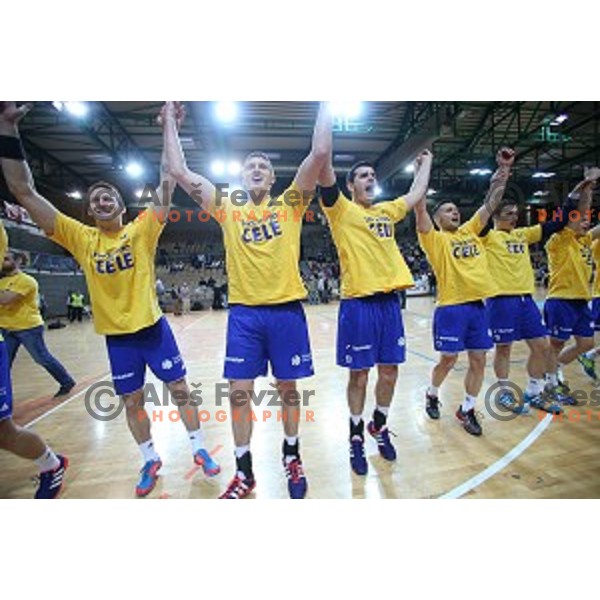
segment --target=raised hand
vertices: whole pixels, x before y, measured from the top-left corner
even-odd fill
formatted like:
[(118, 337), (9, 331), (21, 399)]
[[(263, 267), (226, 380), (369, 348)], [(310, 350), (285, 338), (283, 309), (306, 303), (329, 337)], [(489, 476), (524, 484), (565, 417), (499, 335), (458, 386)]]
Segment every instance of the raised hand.
[(157, 122), (162, 128), (168, 118), (173, 118), (175, 121), (177, 130), (179, 130), (185, 119), (186, 113), (185, 105), (181, 102), (166, 101), (157, 117)]
[(584, 178), (586, 182), (591, 182), (595, 184), (600, 178), (600, 167), (592, 167), (584, 170)]
[(433, 161), (433, 154), (429, 149), (425, 149), (416, 157), (415, 162), (415, 172), (418, 172), (422, 165), (425, 160)]
[(0, 101), (0, 121), (16, 125), (33, 107), (33, 103), (27, 103), (17, 108), (15, 101)]
[(496, 159), (498, 166), (503, 167), (510, 167), (514, 164), (515, 158), (515, 152), (512, 148), (504, 147), (499, 150), (497, 154)]

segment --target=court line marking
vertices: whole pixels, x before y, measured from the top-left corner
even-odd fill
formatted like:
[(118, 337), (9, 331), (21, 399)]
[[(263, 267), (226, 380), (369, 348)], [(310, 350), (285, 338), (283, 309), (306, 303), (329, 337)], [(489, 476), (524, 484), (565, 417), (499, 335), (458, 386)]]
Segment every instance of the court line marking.
[(23, 426), (24, 428), (28, 428), (32, 426), (40, 421), (46, 417), (56, 412), (89, 390), (93, 386), (97, 383), (103, 380), (106, 376), (110, 375), (110, 372), (106, 372), (102, 374), (89, 385), (61, 403), (57, 406), (42, 414)]
[(457, 499), (474, 489), (498, 473), (524, 453), (543, 433), (548, 428), (554, 417), (549, 413), (521, 442), (500, 459), (473, 477), (446, 493), (438, 497), (440, 499)]
[[(106, 371), (93, 380), (89, 385), (61, 403), (57, 406), (45, 412), (23, 426), (24, 428), (28, 428), (34, 425), (46, 417), (56, 412), (89, 390), (94, 385), (106, 377), (111, 376), (111, 371)], [(183, 334), (196, 323), (196, 319), (195, 321), (184, 326), (180, 329), (180, 333)], [(206, 316), (207, 315), (202, 315), (199, 317)]]

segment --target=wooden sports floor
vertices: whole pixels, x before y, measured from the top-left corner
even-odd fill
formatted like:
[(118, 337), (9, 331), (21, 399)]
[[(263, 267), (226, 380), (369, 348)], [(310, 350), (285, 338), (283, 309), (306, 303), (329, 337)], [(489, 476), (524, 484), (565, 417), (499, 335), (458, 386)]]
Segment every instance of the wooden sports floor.
[[(561, 420), (536, 411), (506, 420), (492, 417), (483, 400), (485, 391), (496, 381), (489, 363), (478, 408), (482, 415), (483, 437), (475, 438), (466, 433), (453, 416), (461, 398), (466, 359), (462, 358), (441, 390), (442, 418), (433, 423), (424, 413), (424, 395), (435, 358), (431, 340), (432, 298), (409, 298), (404, 317), (407, 337), (408, 359), (402, 367), (389, 421), (399, 460), (389, 464), (379, 457), (374, 440), (365, 440), (370, 472), (361, 478), (350, 471), (348, 452), (348, 413), (345, 397), (347, 373), (335, 365), (336, 304), (307, 307), (316, 376), (301, 383), (300, 389), (315, 392), (308, 401), (301, 426), (301, 449), (309, 486), (308, 498), (372, 499), (461, 497), (470, 498), (600, 498), (600, 410), (592, 398), (584, 406), (567, 409)], [(107, 406), (110, 387), (90, 393), (90, 386), (110, 379), (104, 339), (94, 333), (90, 321), (45, 333), (49, 347), (79, 382), (69, 397), (58, 402), (51, 398), (58, 386), (21, 348), (12, 372), (16, 422), (33, 426), (55, 450), (70, 457), (62, 498), (132, 498), (142, 459), (122, 414), (110, 421), (99, 421), (87, 414), (85, 396)], [(202, 420), (208, 447), (222, 467), (221, 475), (209, 480), (193, 466), (189, 443), (182, 422), (175, 422), (175, 406), (158, 407), (163, 392), (158, 384), (149, 407), (154, 419), (153, 436), (164, 465), (156, 488), (148, 498), (216, 498), (232, 477), (234, 465), (230, 418), (227, 401), (217, 401), (215, 387), (221, 380), (227, 313), (206, 311), (181, 317), (169, 317), (188, 367), (188, 381), (202, 385)], [(287, 498), (286, 483), (280, 461), (282, 423), (277, 421), (278, 408), (267, 406), (268, 398), (257, 408), (252, 445), (257, 487), (251, 498)], [(34, 465), (4, 452), (0, 454), (0, 498), (32, 498)], [(576, 363), (565, 372), (573, 388), (588, 396), (595, 389)], [(511, 379), (524, 386), (525, 346), (517, 343), (514, 350)], [(258, 379), (257, 390), (270, 390), (270, 378)], [(372, 380), (367, 399), (368, 415), (374, 404)], [(150, 373), (147, 381), (157, 383)]]

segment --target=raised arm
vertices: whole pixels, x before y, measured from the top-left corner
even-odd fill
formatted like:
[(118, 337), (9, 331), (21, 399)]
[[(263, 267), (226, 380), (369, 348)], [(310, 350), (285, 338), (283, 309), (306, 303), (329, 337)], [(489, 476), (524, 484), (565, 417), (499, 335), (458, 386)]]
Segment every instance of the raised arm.
[(216, 189), (212, 182), (201, 175), (193, 172), (187, 167), (178, 134), (177, 127), (176, 111), (169, 110), (164, 113), (163, 131), (164, 145), (163, 149), (166, 160), (166, 170), (202, 209), (210, 212), (215, 202)]
[(414, 206), (416, 221), (417, 232), (426, 234), (430, 232), (433, 227), (433, 223), (431, 218), (427, 210), (426, 201), (426, 195), (423, 195), (419, 201)]
[(496, 158), (498, 166), (490, 181), (490, 186), (483, 205), (477, 212), (483, 227), (487, 224), (490, 218), (502, 200), (511, 172), (511, 168), (514, 163), (515, 157), (515, 151), (509, 148), (502, 148), (497, 154)]
[(174, 102), (166, 102), (162, 108), (157, 119), (158, 124), (163, 128), (163, 148), (161, 156), (160, 171), (160, 182), (156, 191), (159, 201), (159, 206), (152, 205), (150, 210), (155, 210), (158, 219), (163, 223), (167, 220), (171, 204), (173, 193), (177, 184), (176, 180), (169, 171), (166, 153), (165, 126), (168, 114), (170, 119), (174, 119), (177, 132), (179, 130), (185, 118), (185, 108), (182, 103)]
[[(299, 168), (294, 181), (296, 188), (303, 192), (312, 192), (316, 188), (317, 182), (323, 174), (325, 181), (321, 184), (326, 186), (326, 181), (331, 181), (331, 175), (333, 169), (324, 173), (322, 172), (328, 161), (331, 168), (332, 140), (332, 114), (327, 102), (321, 102), (319, 108), (318, 114), (313, 133), (312, 143), (310, 153), (303, 161)], [(333, 184), (335, 181), (335, 175), (333, 175)]]
[[(598, 179), (600, 179), (600, 168), (594, 167), (585, 171), (583, 180), (579, 182), (569, 194), (566, 200), (559, 209), (558, 218), (553, 218), (542, 223), (542, 242), (545, 242), (551, 235), (560, 231), (566, 227), (569, 223), (569, 216), (572, 211), (578, 210), (581, 218), (588, 214), (591, 209), (592, 197), (593, 190)], [(591, 234), (594, 235), (594, 229)]]
[(432, 165), (433, 156), (431, 152), (426, 149), (418, 156), (415, 162), (415, 172), (410, 191), (403, 197), (409, 209), (413, 208), (422, 198), (426, 196), (428, 190)]
[(18, 123), (30, 109), (29, 104), (17, 108), (15, 102), (0, 102), (0, 161), (7, 184), (11, 193), (28, 212), (37, 225), (49, 235), (53, 234), (58, 210), (45, 198), (39, 194), (35, 188), (34, 181), (23, 151), (18, 130)]

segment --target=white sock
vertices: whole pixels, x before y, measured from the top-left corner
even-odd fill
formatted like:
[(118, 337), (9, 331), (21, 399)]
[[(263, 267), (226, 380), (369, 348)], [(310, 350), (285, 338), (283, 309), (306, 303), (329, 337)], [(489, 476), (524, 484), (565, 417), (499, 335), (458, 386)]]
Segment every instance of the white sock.
[(437, 398), (439, 394), (439, 388), (432, 385), (431, 384), (428, 388), (427, 393), (428, 394)]
[(56, 469), (60, 466), (60, 462), (55, 453), (48, 447), (46, 447), (45, 451), (39, 458), (34, 461), (40, 470), (40, 472), (44, 472)]
[(549, 384), (553, 387), (557, 387), (558, 383), (557, 373), (546, 373), (545, 378), (545, 382)]
[(585, 357), (594, 361), (598, 353), (598, 349), (594, 349), (584, 354)]
[(476, 397), (467, 394), (463, 403), (461, 409), (462, 407), (462, 412), (465, 413), (472, 409), (474, 409), (476, 401)]
[(289, 446), (293, 447), (297, 445), (298, 441), (298, 437), (297, 436), (293, 436), (291, 437), (285, 436), (285, 440)]
[(153, 441), (151, 439), (146, 442), (139, 444), (139, 448), (143, 456), (144, 463), (151, 461), (156, 461), (161, 459), (155, 450)]
[(250, 446), (248, 445), (243, 445), (245, 446), (240, 446), (235, 448), (235, 454), (236, 458), (240, 458), (245, 454), (250, 451)]
[(358, 415), (352, 415), (351, 413), (351, 418), (352, 422), (355, 426), (359, 425), (362, 420), (362, 414)]
[(564, 381), (564, 373), (563, 373), (565, 365), (561, 363), (558, 363), (557, 374), (556, 372), (557, 376), (559, 382)]
[(527, 386), (525, 392), (528, 396), (534, 396), (539, 395), (543, 391), (544, 387), (544, 379), (529, 378)]
[(389, 413), (389, 406), (387, 407), (383, 407), (377, 404), (376, 405), (376, 410), (380, 412), (385, 416), (387, 417)]
[(192, 447), (193, 454), (195, 454), (200, 450), (204, 448), (204, 441), (203, 432), (200, 428), (196, 430), (188, 432), (189, 439)]

